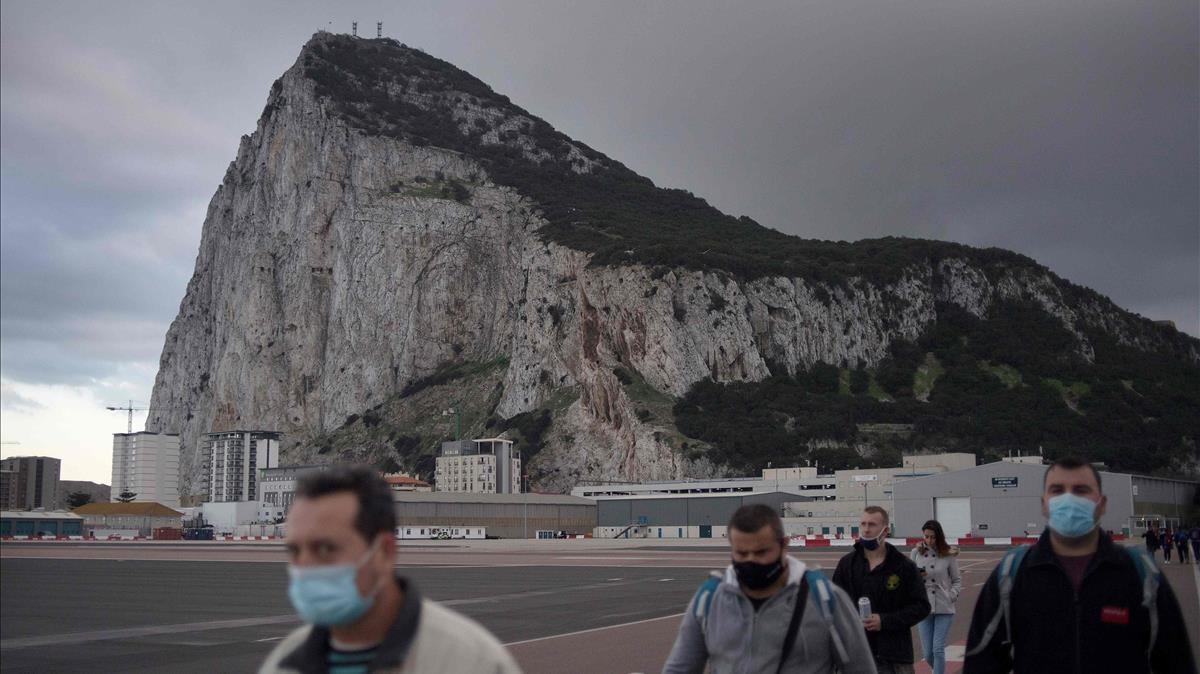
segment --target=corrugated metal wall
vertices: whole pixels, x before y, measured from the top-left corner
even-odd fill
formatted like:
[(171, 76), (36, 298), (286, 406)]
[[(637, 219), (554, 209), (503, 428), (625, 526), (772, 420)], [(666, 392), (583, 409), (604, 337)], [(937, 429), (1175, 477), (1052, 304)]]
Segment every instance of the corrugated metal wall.
[(592, 532), (597, 520), (597, 509), (595, 505), (514, 503), (396, 502), (397, 526), (427, 525), (438, 526), (481, 526), (486, 528), (487, 535), (505, 538), (522, 538), (528, 531), (528, 537), (532, 538), (537, 530), (564, 530), (570, 533), (587, 534)]
[(623, 527), (640, 521), (642, 516), (649, 525), (684, 527), (706, 525), (725, 526), (734, 512), (744, 504), (764, 503), (780, 511), (783, 503), (809, 500), (809, 497), (778, 492), (764, 494), (736, 495), (716, 497), (709, 496), (697, 497), (606, 499), (598, 501), (598, 527)]

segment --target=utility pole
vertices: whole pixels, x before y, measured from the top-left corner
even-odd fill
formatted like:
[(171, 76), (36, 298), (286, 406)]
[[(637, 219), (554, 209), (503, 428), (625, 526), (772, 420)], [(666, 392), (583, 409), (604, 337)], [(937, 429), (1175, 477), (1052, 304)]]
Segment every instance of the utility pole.
[(524, 523), (524, 538), (528, 540), (528, 491), (527, 487), (528, 475), (526, 474), (522, 476), (523, 509), (524, 513), (523, 517)]

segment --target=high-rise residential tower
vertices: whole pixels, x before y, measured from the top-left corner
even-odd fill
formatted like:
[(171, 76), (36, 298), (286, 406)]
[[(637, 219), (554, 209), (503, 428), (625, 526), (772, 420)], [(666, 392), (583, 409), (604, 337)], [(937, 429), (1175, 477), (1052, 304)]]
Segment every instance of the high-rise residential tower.
[(5, 482), (3, 490), (6, 502), (2, 504), (5, 509), (16, 510), (30, 510), (40, 508), (51, 510), (58, 507), (57, 496), (61, 467), (61, 459), (49, 457), (12, 457), (0, 460), (0, 476)]
[(201, 484), (205, 502), (251, 501), (260, 499), (259, 479), (261, 469), (278, 467), (281, 433), (268, 431), (229, 431), (207, 434), (204, 439), (203, 466)]
[(156, 502), (171, 508), (178, 508), (180, 504), (179, 484), (180, 438), (178, 434), (164, 434), (148, 432), (113, 433), (112, 478), (110, 496), (113, 502), (117, 501), (123, 493), (132, 493), (136, 502)]

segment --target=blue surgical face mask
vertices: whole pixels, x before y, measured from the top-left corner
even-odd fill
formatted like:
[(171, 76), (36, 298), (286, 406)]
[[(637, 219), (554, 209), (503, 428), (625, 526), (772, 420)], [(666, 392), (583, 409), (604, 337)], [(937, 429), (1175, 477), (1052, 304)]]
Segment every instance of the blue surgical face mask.
[(1092, 500), (1068, 493), (1064, 493), (1048, 500), (1049, 520), (1048, 524), (1050, 528), (1061, 536), (1068, 538), (1077, 538), (1088, 534), (1096, 527), (1095, 512), (1097, 504)]
[(327, 627), (348, 624), (358, 619), (370, 609), (374, 602), (374, 592), (366, 597), (360, 595), (355, 581), (357, 572), (370, 558), (377, 548), (374, 542), (363, 557), (356, 563), (303, 567), (289, 566), (289, 585), (288, 594), (293, 606), (302, 619), (315, 625)]

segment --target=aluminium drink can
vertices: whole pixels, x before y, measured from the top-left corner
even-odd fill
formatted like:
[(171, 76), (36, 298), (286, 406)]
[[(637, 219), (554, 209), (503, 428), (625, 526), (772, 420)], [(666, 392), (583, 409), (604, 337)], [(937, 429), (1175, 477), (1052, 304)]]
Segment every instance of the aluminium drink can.
[(870, 599), (864, 596), (858, 599), (858, 610), (860, 619), (865, 620), (871, 615), (872, 611), (871, 603)]

